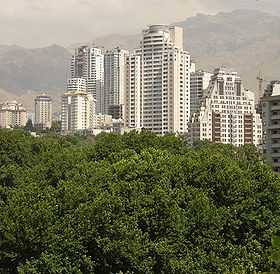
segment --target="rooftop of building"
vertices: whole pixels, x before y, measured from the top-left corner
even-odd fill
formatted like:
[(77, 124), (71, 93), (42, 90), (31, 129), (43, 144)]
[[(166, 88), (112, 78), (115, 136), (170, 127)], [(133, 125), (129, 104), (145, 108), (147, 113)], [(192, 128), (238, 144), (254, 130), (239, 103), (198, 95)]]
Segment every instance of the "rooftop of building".
[(231, 75), (238, 76), (238, 73), (235, 71), (225, 67), (219, 67), (221, 68), (216, 68), (213, 73), (215, 75), (220, 75), (218, 74), (227, 75)]
[(50, 99), (52, 98), (45, 93), (43, 91), (40, 95), (36, 96), (36, 99)]
[(63, 94), (63, 96), (74, 95), (88, 95), (88, 93), (83, 91), (75, 91), (71, 92), (67, 92)]
[(274, 95), (270, 96), (262, 97), (262, 101), (279, 101), (280, 99), (280, 94), (278, 95)]

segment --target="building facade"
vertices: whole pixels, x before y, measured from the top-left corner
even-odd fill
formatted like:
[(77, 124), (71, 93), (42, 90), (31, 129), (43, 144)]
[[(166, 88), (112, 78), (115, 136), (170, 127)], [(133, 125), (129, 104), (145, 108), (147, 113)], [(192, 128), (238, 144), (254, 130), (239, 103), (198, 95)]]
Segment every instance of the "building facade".
[(112, 124), (112, 116), (110, 115), (103, 114), (99, 114), (97, 115), (96, 116), (96, 126), (97, 128), (107, 126)]
[(69, 78), (67, 82), (67, 92), (81, 91), (86, 92), (86, 81), (85, 79), (80, 77), (81, 78), (75, 77), (77, 78)]
[(71, 78), (79, 78), (83, 77), (84, 58), (85, 57), (84, 54), (87, 48), (87, 46), (81, 46), (83, 47), (76, 48), (73, 55), (72, 54), (71, 63)]
[(125, 94), (124, 111), (125, 113), (124, 118), (124, 122), (126, 128), (128, 126), (133, 127), (141, 127), (142, 125), (141, 114), (142, 116), (142, 85), (141, 60), (141, 56), (138, 54), (129, 54), (126, 60), (126, 83)]
[(38, 124), (41, 124), (43, 128), (49, 128), (51, 127), (52, 119), (52, 101), (51, 97), (47, 96), (45, 93), (41, 93), (40, 95), (35, 98), (35, 127), (37, 123)]
[(210, 82), (211, 78), (213, 74), (202, 70), (197, 70), (199, 71), (191, 72), (190, 81), (190, 115), (196, 111), (199, 106), (199, 103), (203, 96), (203, 92), (208, 86)]
[(96, 123), (95, 104), (95, 100), (93, 94), (85, 92), (79, 91), (74, 92), (68, 92), (62, 95), (61, 116), (61, 131), (81, 131), (93, 128)]
[(18, 126), (19, 127), (25, 126), (27, 120), (26, 119), (26, 111), (22, 105), (17, 102), (18, 101), (12, 100), (14, 101), (8, 101), (1, 103), (0, 104), (0, 128), (6, 128)]
[(104, 91), (105, 113), (109, 115), (110, 106), (115, 106), (120, 105), (124, 105), (125, 96), (126, 78), (126, 59), (129, 54), (129, 52), (125, 50), (119, 48), (115, 48), (115, 49), (107, 51), (104, 56)]
[(66, 90), (71, 92), (80, 90), (81, 91), (85, 91), (93, 95), (94, 99), (96, 99), (96, 113), (104, 113), (105, 109), (104, 102), (104, 56), (101, 51), (101, 49), (92, 47), (83, 46), (76, 49), (71, 61), (71, 78), (80, 78), (84, 79), (85, 83), (85, 89), (78, 89), (83, 86), (77, 86), (77, 85), (82, 83), (82, 80), (79, 79), (80, 83), (75, 80), (71, 80), (76, 82), (76, 89)]
[(263, 151), (268, 157), (269, 162), (271, 162), (276, 172), (280, 173), (280, 81), (272, 81), (268, 86), (266, 90), (267, 91), (261, 101), (262, 116), (263, 126)]
[(220, 68), (215, 70), (209, 85), (204, 94), (197, 111), (192, 114), (189, 126), (189, 130), (188, 134), (189, 144), (191, 144), (196, 140), (207, 140), (240, 146), (246, 144), (260, 145), (262, 142), (262, 124), (259, 113), (257, 115), (252, 94), (252, 93), (245, 90), (242, 84), (240, 76), (235, 72), (231, 72), (222, 68)]
[(163, 135), (167, 133), (179, 133), (187, 131), (190, 112), (190, 57), (189, 53), (183, 50), (183, 29), (175, 26), (157, 25), (152, 25), (147, 29), (143, 30), (143, 36), (140, 47), (141, 51), (142, 66), (141, 71), (142, 75), (141, 114), (142, 126), (154, 132), (158, 135)]

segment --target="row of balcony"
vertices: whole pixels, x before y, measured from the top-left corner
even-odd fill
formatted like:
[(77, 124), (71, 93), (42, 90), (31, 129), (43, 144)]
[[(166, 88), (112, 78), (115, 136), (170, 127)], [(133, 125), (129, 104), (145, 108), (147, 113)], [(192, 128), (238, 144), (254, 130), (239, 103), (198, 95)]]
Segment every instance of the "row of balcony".
[(271, 108), (269, 108), (273, 111), (276, 110), (280, 110), (280, 105), (274, 105), (276, 106), (271, 106)]

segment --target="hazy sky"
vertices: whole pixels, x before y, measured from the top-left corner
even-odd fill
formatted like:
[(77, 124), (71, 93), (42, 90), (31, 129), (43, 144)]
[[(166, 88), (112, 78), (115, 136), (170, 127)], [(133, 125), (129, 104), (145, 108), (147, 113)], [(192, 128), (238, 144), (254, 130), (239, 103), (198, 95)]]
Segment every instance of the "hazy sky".
[(0, 45), (16, 44), (27, 47), (44, 47), (55, 43), (66, 46), (79, 42), (91, 41), (95, 36), (101, 36), (113, 33), (124, 34), (130, 34), (139, 33), (147, 24), (158, 23), (168, 24), (185, 20), (188, 17), (196, 15), (198, 13), (205, 13), (214, 14), (220, 11), (230, 11), (234, 9), (257, 9), (280, 15), (280, 0), (173, 0), (0, 0)]

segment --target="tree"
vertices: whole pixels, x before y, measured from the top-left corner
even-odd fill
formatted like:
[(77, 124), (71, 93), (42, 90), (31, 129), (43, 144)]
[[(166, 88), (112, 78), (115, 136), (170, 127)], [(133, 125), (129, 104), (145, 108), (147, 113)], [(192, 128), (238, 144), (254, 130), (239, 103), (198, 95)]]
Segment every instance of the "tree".
[(15, 131), (0, 131), (0, 272), (7, 273), (150, 273), (256, 273), (262, 271), (272, 271), (275, 267), (269, 259), (271, 235), (276, 233), (280, 227), (279, 217), (280, 201), (280, 178), (264, 161), (253, 146), (238, 147), (207, 142), (197, 143), (194, 148), (187, 148), (181, 140), (174, 136), (159, 137), (148, 131), (139, 133), (133, 132), (122, 136), (104, 133), (96, 136), (94, 142), (86, 143), (78, 136), (47, 136), (36, 138), (21, 130)]
[(34, 131), (34, 129), (33, 124), (31, 119), (29, 117), (28, 122), (27, 120), (25, 127), (24, 125), (24, 130), (30, 131)]
[(59, 133), (61, 130), (61, 121), (52, 121), (50, 131), (53, 132)]

